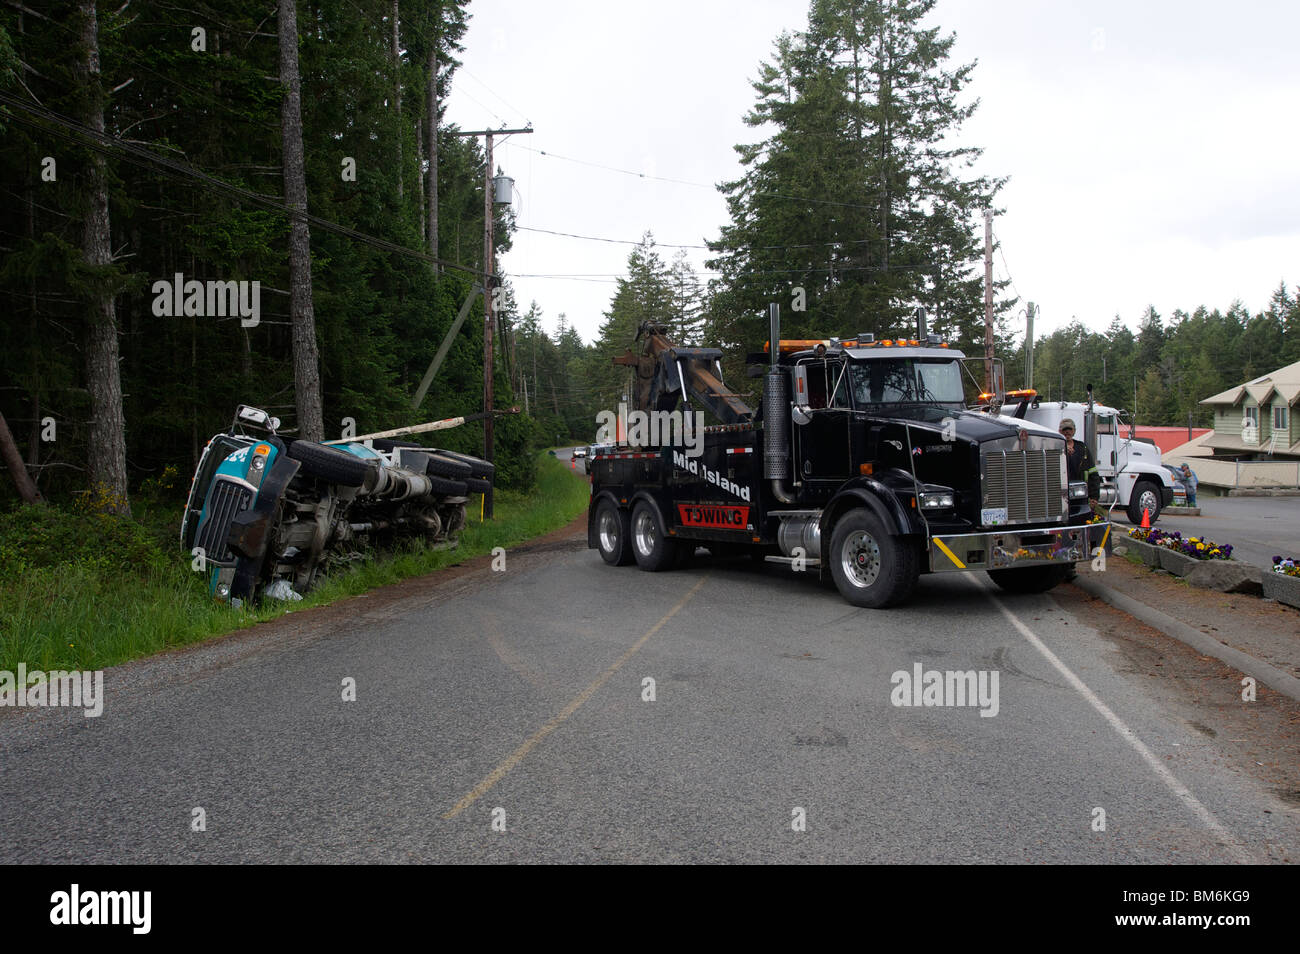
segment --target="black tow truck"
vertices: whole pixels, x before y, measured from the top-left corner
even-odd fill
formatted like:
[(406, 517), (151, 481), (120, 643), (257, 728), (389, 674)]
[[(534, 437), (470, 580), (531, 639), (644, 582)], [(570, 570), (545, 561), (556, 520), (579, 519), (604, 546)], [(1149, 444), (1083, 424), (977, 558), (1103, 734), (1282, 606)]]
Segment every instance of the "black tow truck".
[(1068, 577), (1074, 564), (1109, 549), (1110, 524), (1092, 513), (1084, 482), (1068, 482), (1063, 437), (1049, 428), (1005, 415), (966, 410), (961, 353), (926, 332), (923, 312), (918, 311), (918, 338), (874, 340), (871, 335), (819, 341), (781, 341), (777, 306), (771, 306), (771, 337), (765, 352), (751, 356), (750, 374), (764, 377), (761, 409), (753, 410), (723, 384), (719, 349), (675, 347), (660, 324), (644, 323), (636, 336), (641, 348), (615, 360), (634, 369), (630, 405), (649, 418), (691, 410), (693, 400), (719, 421), (704, 428), (703, 441), (648, 444), (632, 429), (588, 461), (592, 487), (587, 542), (610, 564), (660, 571), (684, 566), (700, 546), (727, 555), (743, 552), (831, 577), (845, 600), (862, 607), (891, 607), (909, 599), (922, 573), (986, 571), (997, 585), (1012, 592), (1044, 592)]

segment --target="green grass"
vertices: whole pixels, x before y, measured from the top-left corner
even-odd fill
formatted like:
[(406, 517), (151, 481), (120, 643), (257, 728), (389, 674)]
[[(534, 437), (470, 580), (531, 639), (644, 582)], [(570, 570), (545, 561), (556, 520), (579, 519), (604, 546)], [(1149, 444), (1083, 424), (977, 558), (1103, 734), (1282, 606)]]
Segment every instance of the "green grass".
[[(214, 602), (175, 540), (176, 508), (138, 508), (148, 530), (127, 524), (116, 534), (108, 556), (96, 544), (99, 518), (26, 513), (0, 525), (0, 597), (0, 670), (14, 671), (21, 661), (31, 670), (93, 670), (238, 630), (305, 608), (322, 605), (491, 552), (497, 546), (508, 548), (566, 525), (587, 508), (589, 483), (546, 453), (540, 455), (537, 487), (530, 494), (496, 491), (494, 521), (479, 523), (478, 498), (471, 498), (467, 525), (455, 550), (436, 550), (417, 544), (325, 578), (303, 601), (287, 604), (268, 601), (260, 608), (236, 609)], [(140, 538), (151, 530), (161, 541), (152, 558), (141, 559)], [(76, 546), (59, 536), (93, 535)]]

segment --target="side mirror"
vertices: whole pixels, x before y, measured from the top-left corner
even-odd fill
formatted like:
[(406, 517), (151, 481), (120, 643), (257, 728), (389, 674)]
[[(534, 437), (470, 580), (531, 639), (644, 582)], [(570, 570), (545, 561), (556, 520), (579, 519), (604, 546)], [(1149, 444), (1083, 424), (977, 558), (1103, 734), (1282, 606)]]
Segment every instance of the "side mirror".
[(807, 407), (809, 403), (809, 391), (807, 377), (807, 365), (798, 365), (793, 369), (792, 380), (793, 389), (792, 402), (796, 407), (802, 406)]

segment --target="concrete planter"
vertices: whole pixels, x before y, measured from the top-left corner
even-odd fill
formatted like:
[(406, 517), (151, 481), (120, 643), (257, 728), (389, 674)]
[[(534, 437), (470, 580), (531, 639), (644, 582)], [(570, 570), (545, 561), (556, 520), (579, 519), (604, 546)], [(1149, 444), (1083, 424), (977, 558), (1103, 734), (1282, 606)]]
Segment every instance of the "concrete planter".
[(1124, 538), (1121, 543), (1140, 558), (1146, 566), (1160, 567), (1159, 548), (1143, 541), (1132, 538)]
[(1158, 547), (1160, 565), (1164, 570), (1181, 577), (1186, 576), (1200, 561), (1194, 558), (1163, 547)]
[(1268, 570), (1263, 573), (1262, 578), (1263, 596), (1293, 607), (1300, 608), (1300, 578), (1286, 576)]

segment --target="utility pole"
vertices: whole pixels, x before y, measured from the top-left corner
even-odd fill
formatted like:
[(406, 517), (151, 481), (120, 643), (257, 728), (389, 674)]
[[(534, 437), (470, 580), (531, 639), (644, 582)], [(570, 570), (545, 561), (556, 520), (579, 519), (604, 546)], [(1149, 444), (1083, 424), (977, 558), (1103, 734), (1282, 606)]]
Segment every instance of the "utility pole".
[(993, 393), (993, 361), (994, 355), (993, 332), (992, 245), (991, 210), (984, 209), (984, 273), (985, 333), (985, 393)]
[[(493, 389), (494, 385), (494, 307), (495, 290), (499, 283), (494, 281), (494, 234), (493, 137), (497, 135), (531, 134), (534, 130), (531, 126), (521, 129), (491, 129), (456, 132), (457, 136), (485, 136), (484, 257), (483, 255), (485, 321), (484, 326), (484, 381), (483, 402), (485, 415), (484, 422), (484, 458), (491, 462), (494, 457)], [(485, 517), (491, 518), (493, 512), (492, 492), (488, 491), (484, 506)]]
[(1033, 302), (1028, 302), (1026, 317), (1027, 322), (1026, 343), (1026, 361), (1025, 388), (1033, 389), (1034, 341), (1034, 326), (1035, 306)]

